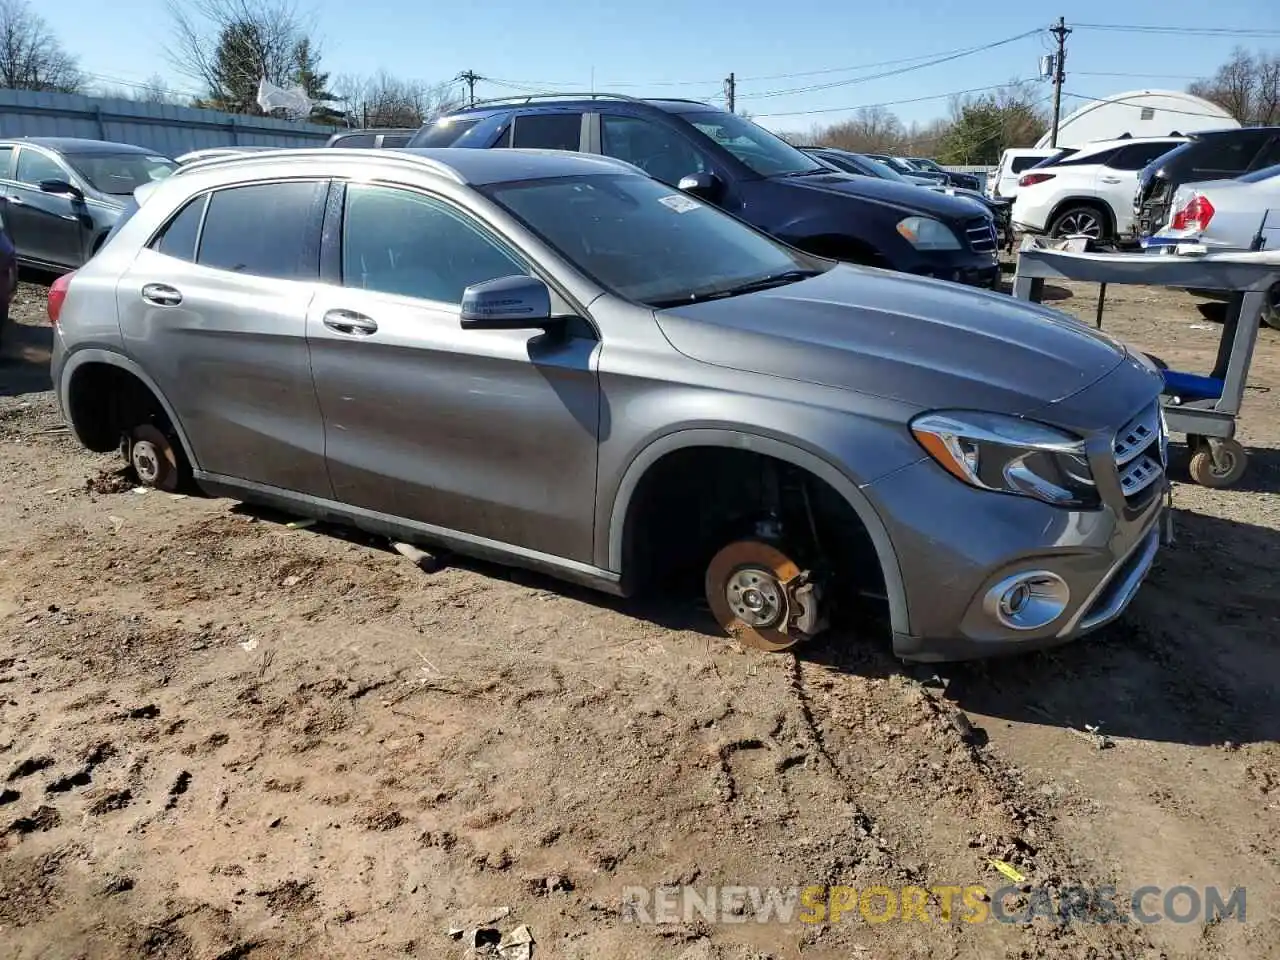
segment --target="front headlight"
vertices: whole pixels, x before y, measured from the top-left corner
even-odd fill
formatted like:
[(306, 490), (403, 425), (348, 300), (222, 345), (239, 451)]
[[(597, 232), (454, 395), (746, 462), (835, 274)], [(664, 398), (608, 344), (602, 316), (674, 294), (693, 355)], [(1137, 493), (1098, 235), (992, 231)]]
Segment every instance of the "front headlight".
[(909, 426), (917, 441), (940, 465), (961, 480), (978, 488), (1031, 497), (1054, 505), (1081, 508), (1097, 507), (1100, 502), (1082, 439), (1043, 424), (1007, 416), (976, 411), (936, 411), (916, 417)]
[(903, 219), (896, 226), (897, 231), (918, 250), (961, 250), (961, 243), (953, 232), (942, 222), (928, 217), (914, 216)]

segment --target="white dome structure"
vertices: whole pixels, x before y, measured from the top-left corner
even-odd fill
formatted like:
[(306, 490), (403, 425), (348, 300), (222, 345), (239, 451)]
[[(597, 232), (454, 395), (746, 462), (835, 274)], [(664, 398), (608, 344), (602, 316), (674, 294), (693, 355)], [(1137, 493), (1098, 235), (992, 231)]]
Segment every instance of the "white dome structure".
[[(1118, 94), (1104, 99), (1092, 100), (1060, 120), (1058, 147), (1079, 147), (1086, 143), (1125, 137), (1142, 137), (1165, 136), (1240, 127), (1239, 123), (1217, 104), (1182, 91), (1142, 90)], [(1050, 145), (1050, 134), (1046, 133), (1035, 146), (1046, 150)]]

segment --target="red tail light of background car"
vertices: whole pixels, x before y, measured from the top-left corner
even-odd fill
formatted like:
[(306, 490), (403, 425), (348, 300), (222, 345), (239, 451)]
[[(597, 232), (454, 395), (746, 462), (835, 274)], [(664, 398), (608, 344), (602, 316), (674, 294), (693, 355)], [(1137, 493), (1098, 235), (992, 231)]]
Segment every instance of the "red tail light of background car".
[(1022, 176), (1018, 182), (1020, 188), (1032, 186), (1053, 179), (1056, 175), (1047, 173), (1029, 173)]
[(47, 313), (50, 321), (53, 326), (57, 325), (60, 313), (64, 303), (68, 287), (74, 272), (65, 274), (57, 278), (49, 288), (48, 295)]

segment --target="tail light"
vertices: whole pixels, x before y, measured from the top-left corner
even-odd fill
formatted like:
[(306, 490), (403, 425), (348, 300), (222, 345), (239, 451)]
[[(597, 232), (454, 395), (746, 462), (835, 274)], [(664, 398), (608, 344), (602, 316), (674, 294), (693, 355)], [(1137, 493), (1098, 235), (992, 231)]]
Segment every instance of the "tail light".
[(49, 288), (48, 295), (47, 311), (50, 322), (53, 326), (57, 326), (61, 310), (64, 304), (69, 284), (75, 272), (73, 272), (58, 277)]
[(1032, 186), (1053, 179), (1056, 175), (1047, 173), (1030, 173), (1022, 176), (1018, 182), (1020, 188)]
[(1173, 230), (1183, 231), (1204, 232), (1215, 213), (1215, 209), (1206, 196), (1195, 194), (1185, 205), (1175, 211), (1170, 225)]

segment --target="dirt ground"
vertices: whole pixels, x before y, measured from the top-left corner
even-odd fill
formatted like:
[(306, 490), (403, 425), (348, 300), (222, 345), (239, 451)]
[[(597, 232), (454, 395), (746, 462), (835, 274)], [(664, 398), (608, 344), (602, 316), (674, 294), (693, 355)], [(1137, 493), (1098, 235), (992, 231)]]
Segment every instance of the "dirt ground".
[[(85, 454), (61, 426), (48, 385), (44, 288), (24, 283), (0, 371), (0, 950), (2, 958), (462, 958), (450, 927), (529, 925), (538, 957), (679, 960), (962, 958), (1260, 958), (1280, 956), (1280, 595), (1280, 333), (1263, 331), (1240, 429), (1253, 458), (1246, 480), (1228, 492), (1176, 484), (1176, 535), (1126, 617), (1090, 639), (1044, 655), (926, 670), (899, 665), (880, 636), (835, 635), (793, 656), (744, 652), (714, 635), (703, 612), (618, 602), (538, 577), (460, 560), (429, 576), (382, 544), (328, 527), (303, 529), (229, 501), (133, 492), (112, 457)], [(938, 922), (867, 923), (854, 912), (835, 923), (632, 923), (622, 904), (628, 886), (1005, 885), (990, 858), (1012, 864), (1035, 890), (1112, 884), (1123, 902), (1141, 886), (1246, 889), (1247, 918), (1173, 923)], [(1199, 318), (1188, 295), (1138, 288), (1112, 288), (1104, 328), (1186, 369), (1209, 370), (1219, 328)], [(1093, 287), (1055, 288), (1058, 306), (1092, 317)], [(1175, 476), (1185, 479), (1185, 454), (1175, 449)]]

